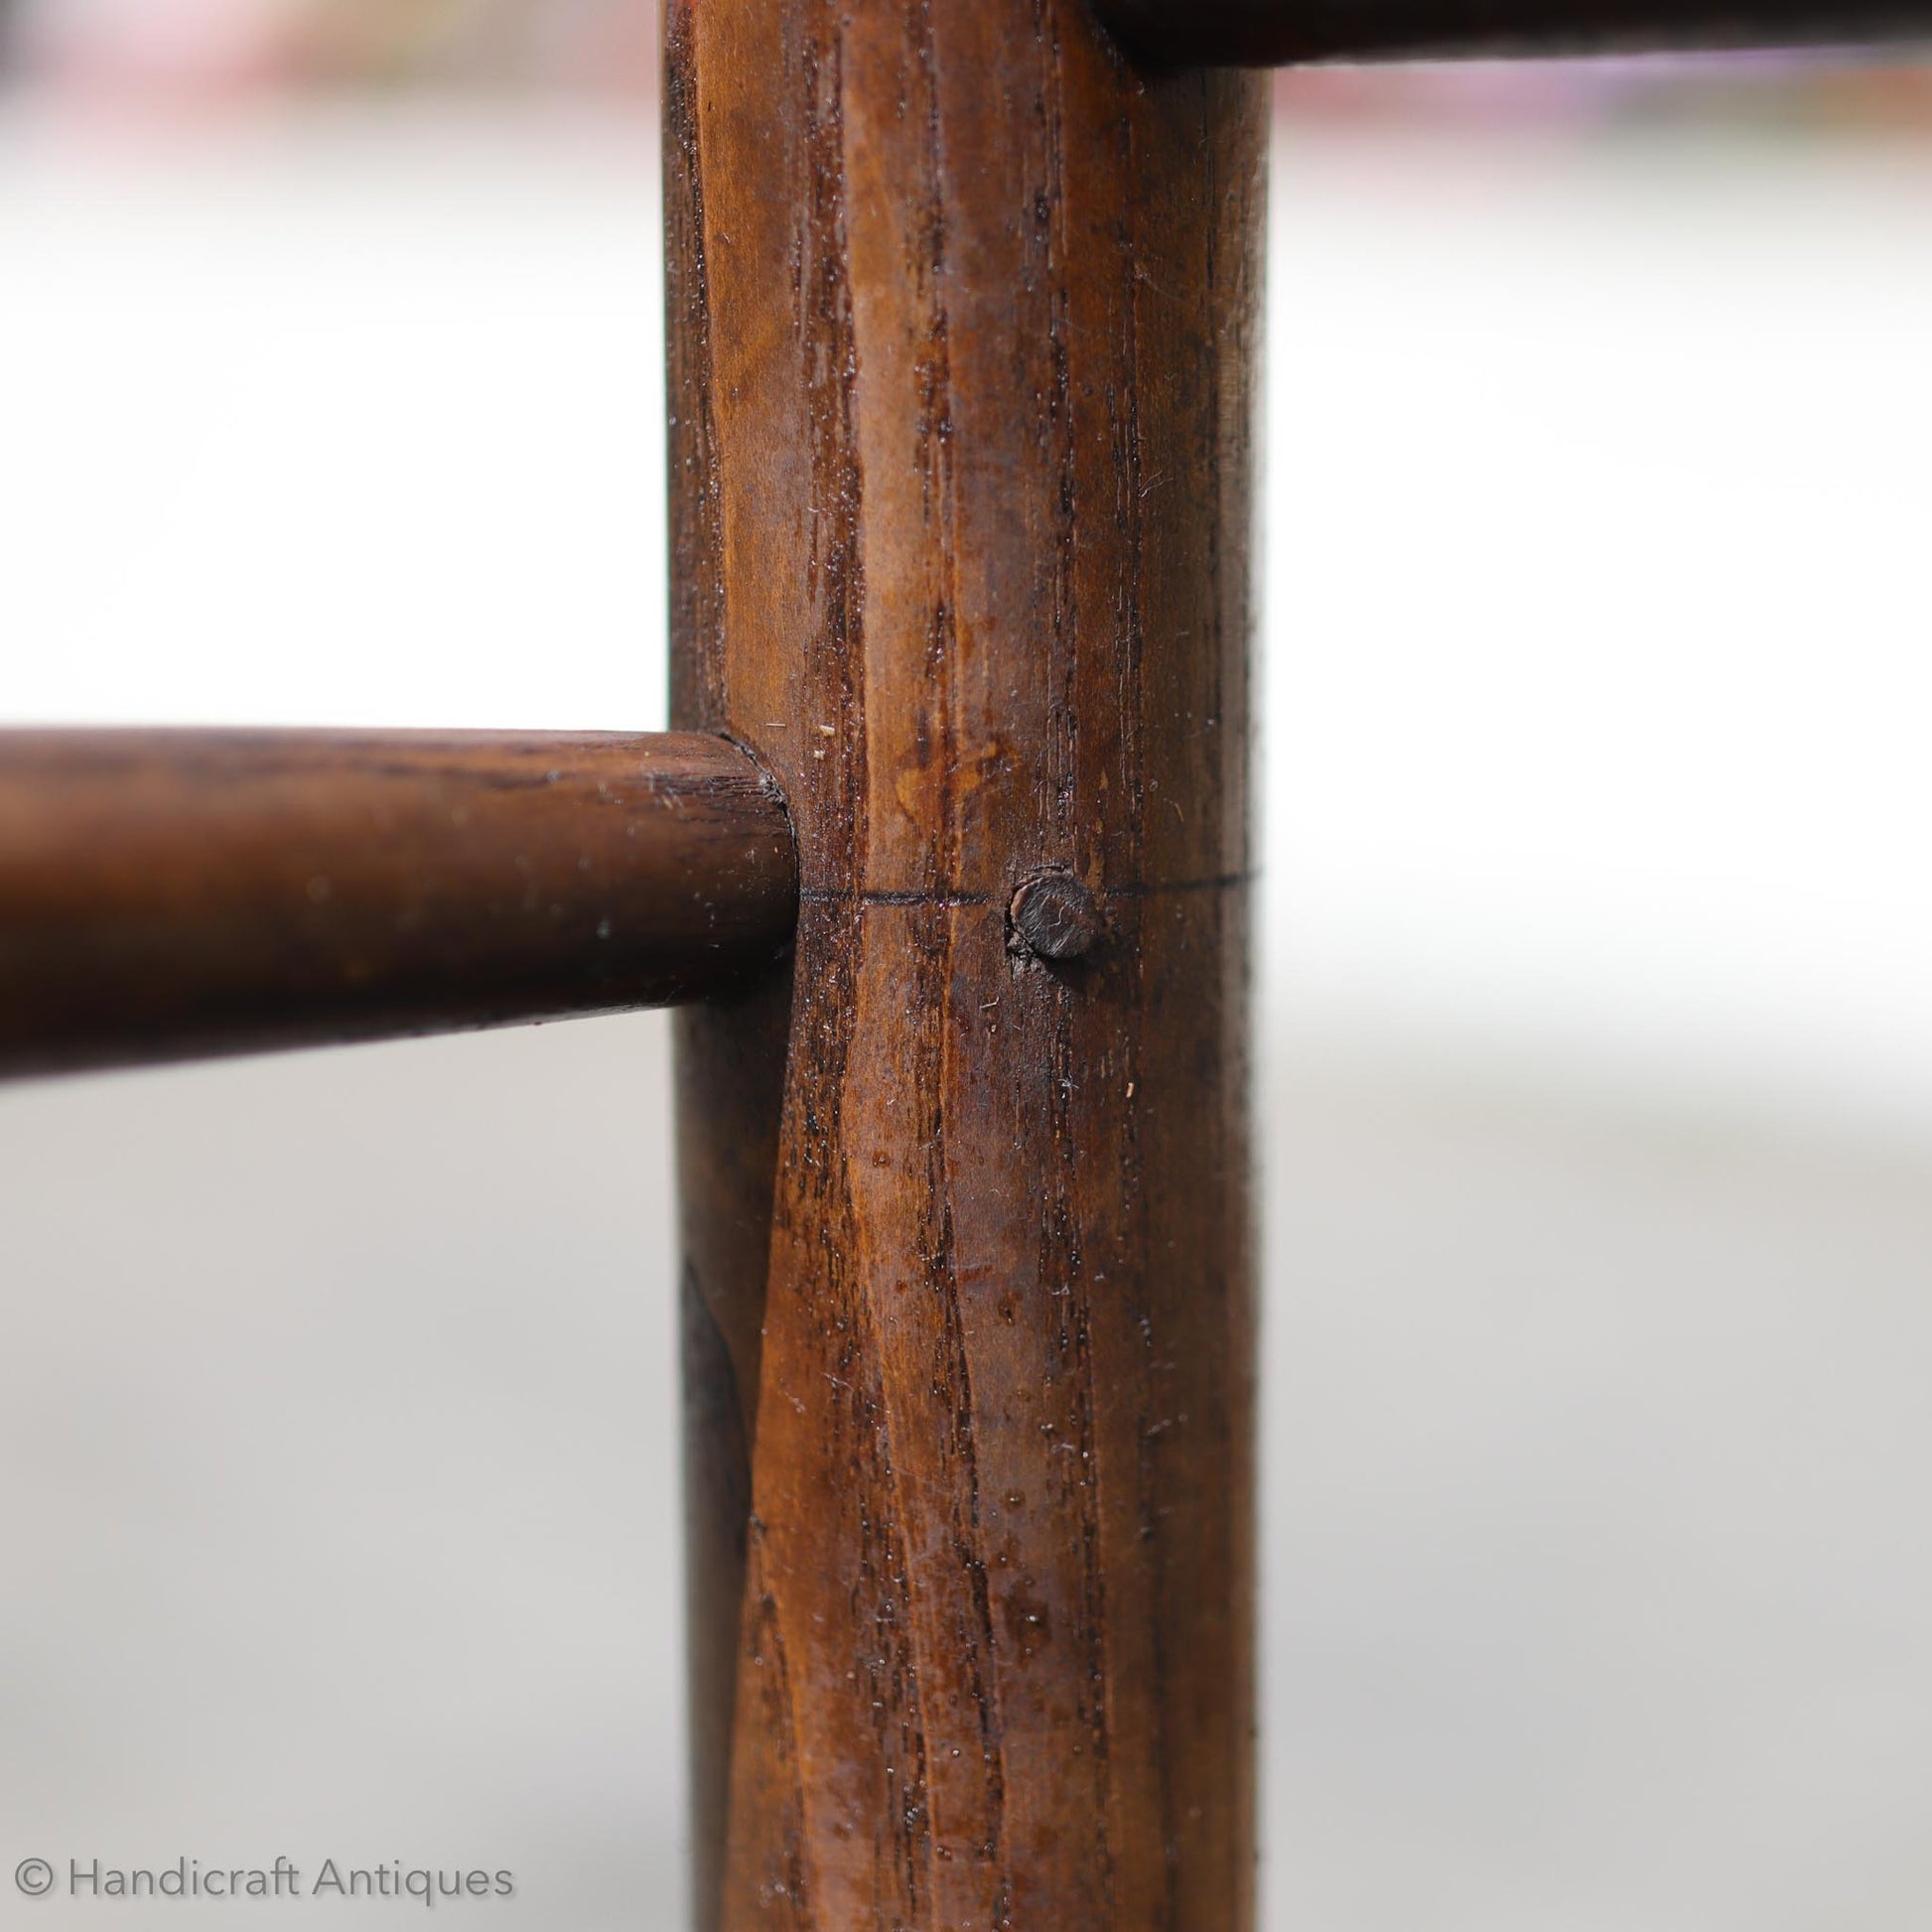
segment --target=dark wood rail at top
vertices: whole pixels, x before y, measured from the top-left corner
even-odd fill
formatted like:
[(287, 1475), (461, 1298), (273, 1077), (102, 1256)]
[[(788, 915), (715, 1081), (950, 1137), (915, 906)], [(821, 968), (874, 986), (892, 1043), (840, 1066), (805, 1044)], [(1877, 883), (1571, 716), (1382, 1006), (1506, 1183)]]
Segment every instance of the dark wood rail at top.
[(728, 740), (704, 735), (27, 731), (0, 734), (0, 1074), (37, 1073), (457, 1030), (680, 1002), (719, 990), (773, 959), (789, 942), (796, 909), (796, 860), (778, 791)]
[(1725, 0), (1094, 0), (1109, 29), (1136, 55), (1167, 65), (1273, 66), (1331, 60), (1828, 45), (1932, 37), (1932, 3), (1907, 0), (1749, 0), (1749, 4), (1726, 4)]

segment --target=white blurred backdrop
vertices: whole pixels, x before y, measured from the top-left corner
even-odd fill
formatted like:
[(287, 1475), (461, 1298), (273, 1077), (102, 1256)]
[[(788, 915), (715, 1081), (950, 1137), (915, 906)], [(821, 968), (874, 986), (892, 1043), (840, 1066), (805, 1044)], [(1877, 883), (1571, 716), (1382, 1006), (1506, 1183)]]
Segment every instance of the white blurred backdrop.
[[(1391, 126), (1287, 121), (1275, 172), (1268, 429), (1264, 967), (1268, 1299), (1267, 1925), (1311, 1932), (1904, 1932), (1932, 1917), (1932, 887), (1919, 851), (1931, 813), (1932, 596), (1921, 560), (1932, 502), (1932, 144), (1852, 134)], [(680, 1924), (681, 1733), (664, 1026), (652, 1018), (0, 1091), (1, 1871), (20, 1858), (507, 1865), (519, 1890), (490, 1917), (575, 1932)], [(0, 118), (0, 721), (656, 727), (664, 710), (662, 406), (655, 131), (636, 112), (499, 101), (140, 117), (20, 103)], [(182, 1925), (270, 1923), (269, 1908), (183, 1905)], [(0, 1904), (57, 1924), (109, 1906)]]

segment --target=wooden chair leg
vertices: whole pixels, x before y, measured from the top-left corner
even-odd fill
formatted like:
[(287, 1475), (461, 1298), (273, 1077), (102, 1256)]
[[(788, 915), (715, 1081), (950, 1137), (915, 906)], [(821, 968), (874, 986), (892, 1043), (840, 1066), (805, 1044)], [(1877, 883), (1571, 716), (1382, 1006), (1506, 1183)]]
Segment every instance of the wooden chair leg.
[(801, 904), (792, 982), (743, 1009), (682, 1018), (698, 1920), (714, 1928), (1242, 1932), (1253, 1911), (1254, 1334), (1247, 1075), (1250, 514), (1267, 94), (1248, 73), (1136, 71), (1073, 0), (670, 0), (665, 76), (677, 724), (731, 735), (778, 776), (800, 841)]

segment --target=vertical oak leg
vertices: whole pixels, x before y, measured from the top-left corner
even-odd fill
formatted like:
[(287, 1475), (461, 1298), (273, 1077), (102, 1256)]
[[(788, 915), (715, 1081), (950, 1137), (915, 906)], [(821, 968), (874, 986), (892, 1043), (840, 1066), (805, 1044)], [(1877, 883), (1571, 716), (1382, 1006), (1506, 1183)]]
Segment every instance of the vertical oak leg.
[(1251, 74), (1136, 72), (1074, 0), (669, 0), (665, 57), (677, 724), (730, 733), (782, 780), (801, 847), (802, 907), (790, 987), (681, 1021), (698, 1906), (703, 1930), (1246, 1932), (1253, 1912), (1254, 1313), (1247, 1117), (1249, 551), (1266, 90)]

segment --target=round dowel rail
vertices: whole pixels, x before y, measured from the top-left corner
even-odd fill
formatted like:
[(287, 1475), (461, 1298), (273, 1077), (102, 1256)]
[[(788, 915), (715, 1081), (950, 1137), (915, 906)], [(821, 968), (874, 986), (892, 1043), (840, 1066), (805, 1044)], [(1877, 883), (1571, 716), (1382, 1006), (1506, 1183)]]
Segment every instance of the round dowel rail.
[(1317, 61), (1851, 44), (1932, 35), (1932, 5), (1880, 0), (1749, 0), (1749, 4), (1684, 0), (1094, 0), (1105, 25), (1138, 57), (1169, 65), (1280, 66)]
[(787, 946), (796, 912), (796, 859), (782, 798), (746, 754), (719, 737), (455, 733), (0, 732), (0, 1074), (38, 1073), (450, 1031), (689, 1001), (741, 981)]

